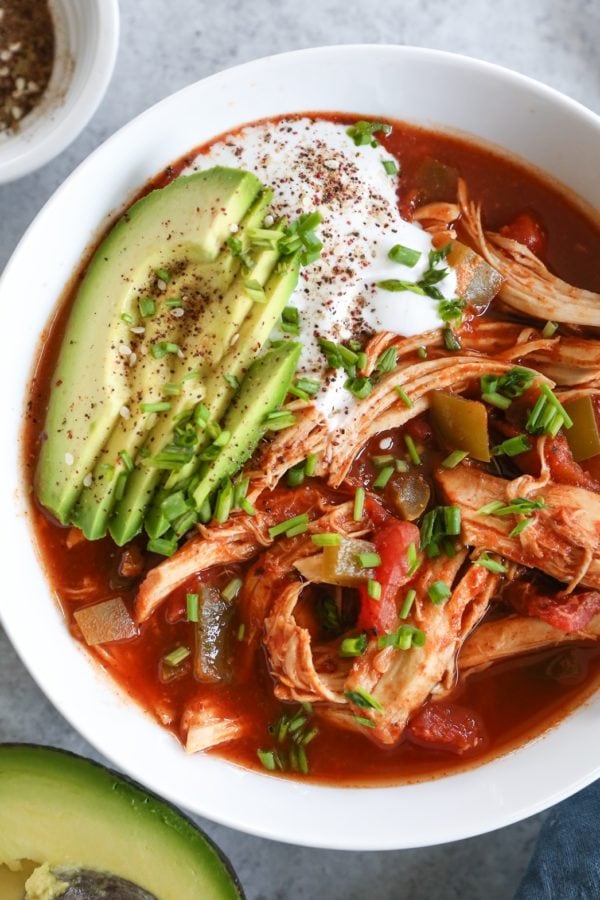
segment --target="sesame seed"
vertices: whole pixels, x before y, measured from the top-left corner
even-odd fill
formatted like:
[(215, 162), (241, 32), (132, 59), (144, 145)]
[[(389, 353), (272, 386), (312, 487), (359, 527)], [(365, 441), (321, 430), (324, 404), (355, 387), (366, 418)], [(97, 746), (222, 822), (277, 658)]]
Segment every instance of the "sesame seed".
[(238, 232), (239, 228), (239, 227), (237, 223), (232, 223), (229, 227), (229, 229), (230, 233), (234, 234)]
[(129, 356), (129, 365), (132, 366), (137, 362), (137, 355), (135, 352), (131, 352)]
[(264, 218), (264, 226), (269, 227), (273, 225), (275, 220), (273, 216), (269, 214), (267, 214)]
[(19, 120), (22, 116), (22, 110), (21, 108), (17, 106), (13, 106), (11, 109), (11, 113), (12, 117), (16, 120)]
[(381, 439), (379, 443), (379, 449), (386, 450), (390, 449), (393, 445), (393, 441), (391, 437), (386, 437)]
[(322, 163), (325, 167), (331, 170), (336, 170), (339, 168), (340, 164), (339, 160), (333, 159), (327, 159)]
[(145, 327), (143, 326), (135, 326), (130, 328), (131, 332), (137, 335), (140, 335), (145, 333)]
[(122, 418), (126, 420), (130, 418), (131, 413), (129, 407), (125, 405), (124, 405), (120, 408), (119, 413)]
[(124, 344), (120, 344), (119, 348), (119, 352), (121, 356), (127, 357), (131, 355), (132, 351), (130, 347), (128, 345)]
[(84, 477), (83, 481), (83, 485), (86, 487), (92, 486), (91, 485), (93, 481), (93, 477), (91, 473), (89, 473)]
[(64, 458), (66, 465), (70, 466), (73, 465), (74, 461), (74, 456), (71, 452), (66, 452)]
[(184, 314), (184, 309), (181, 307), (176, 307), (171, 310), (171, 315), (176, 318), (181, 318)]
[(157, 285), (158, 289), (162, 292), (166, 291), (167, 285), (167, 284), (164, 280), (160, 279), (157, 280)]

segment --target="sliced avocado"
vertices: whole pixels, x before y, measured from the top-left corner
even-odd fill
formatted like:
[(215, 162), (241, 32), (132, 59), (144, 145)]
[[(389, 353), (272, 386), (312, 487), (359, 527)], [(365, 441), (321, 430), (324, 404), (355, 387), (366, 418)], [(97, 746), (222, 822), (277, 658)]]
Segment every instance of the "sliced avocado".
[[(126, 779), (94, 763), (66, 752), (37, 746), (8, 744), (0, 747), (0, 894), (1, 898), (23, 897), (26, 878), (37, 880), (32, 864), (38, 865), (37, 884), (49, 890), (44, 896), (62, 896), (79, 900), (96, 900), (109, 896), (119, 900), (139, 900), (150, 897), (159, 900), (193, 900), (238, 900), (244, 895), (226, 860), (194, 824), (165, 802)], [(24, 868), (20, 894), (8, 892), (19, 890), (16, 884), (22, 860)], [(58, 885), (67, 885), (66, 893), (56, 895), (51, 892)]]
[[(277, 261), (278, 252), (271, 250), (261, 252), (248, 275), (237, 257), (225, 249), (213, 264), (193, 265), (169, 283), (168, 297), (156, 303), (157, 314), (145, 321), (144, 343), (150, 348), (158, 341), (167, 339), (180, 348), (180, 355), (172, 353), (156, 360), (150, 353), (138, 359), (131, 377), (133, 384), (140, 387), (139, 395), (129, 403), (130, 418), (118, 420), (96, 464), (90, 485), (83, 488), (71, 518), (89, 540), (105, 536), (110, 513), (121, 491), (125, 505), (135, 506), (134, 498), (146, 496), (149, 502), (163, 473), (143, 465), (143, 460), (137, 460), (137, 468), (129, 474), (123, 456), (124, 450), (129, 467), (143, 443), (147, 453), (153, 455), (172, 440), (174, 424), (180, 416), (193, 409), (204, 396), (204, 377), (224, 355), (252, 306), (252, 301), (244, 289), (244, 281), (249, 278), (265, 281)], [(235, 233), (237, 240), (244, 240), (247, 230), (261, 226), (272, 197), (272, 191), (263, 191)], [(149, 401), (169, 401), (171, 409), (158, 415), (145, 413), (142, 404)], [(186, 297), (181, 302), (182, 315), (175, 318), (167, 305), (169, 297)], [(175, 395), (163, 394), (165, 385), (180, 392)], [(222, 256), (229, 257), (229, 264), (223, 264)], [(142, 515), (146, 505), (138, 501)]]
[(87, 474), (91, 473), (110, 434), (132, 395), (131, 372), (121, 348), (129, 346), (132, 322), (138, 322), (138, 302), (142, 291), (157, 270), (174, 266), (182, 259), (199, 267), (215, 262), (233, 224), (237, 226), (263, 188), (254, 175), (239, 170), (218, 168), (177, 179), (165, 187), (152, 192), (133, 205), (112, 229), (92, 258), (76, 296), (66, 329), (55, 373), (45, 425), (46, 439), (42, 446), (36, 474), (36, 490), (41, 503), (65, 524)]
[(270, 350), (253, 362), (223, 420), (223, 430), (231, 434), (230, 440), (215, 460), (208, 464), (193, 494), (194, 502), (199, 509), (223, 479), (234, 475), (252, 454), (267, 428), (265, 418), (281, 405), (289, 389), (296, 370), (301, 351), (301, 344), (287, 341), (283, 346)]
[[(297, 284), (299, 272), (299, 255), (295, 254), (281, 261), (265, 288), (266, 304), (255, 304), (240, 331), (239, 339), (224, 358), (213, 374), (207, 381), (204, 403), (207, 407), (210, 420), (220, 422), (234, 393), (225, 378), (225, 374), (231, 374), (241, 381), (251, 362), (265, 345)], [(166, 491), (176, 491), (198, 468), (197, 455), (194, 460), (170, 474), (165, 485)], [(202, 450), (206, 443), (201, 442), (196, 450)]]
[[(180, 373), (182, 393), (167, 414), (161, 416), (155, 427), (146, 435), (145, 450), (149, 458), (136, 460), (136, 467), (129, 477), (124, 494), (116, 506), (113, 518), (109, 524), (110, 533), (117, 544), (123, 545), (141, 530), (145, 512), (164, 473), (148, 463), (172, 441), (174, 425), (178, 417), (193, 409), (198, 402), (207, 402), (208, 383), (214, 383), (214, 372), (219, 371), (218, 380), (226, 395), (226, 404), (233, 395), (233, 389), (224, 377), (221, 363), (238, 334), (244, 329), (246, 320), (252, 317), (254, 304), (245, 287), (249, 280), (265, 286), (275, 267), (280, 253), (274, 249), (264, 249), (257, 253), (250, 269), (244, 268), (237, 276), (228, 290), (219, 300), (214, 321), (204, 327), (204, 323), (195, 326), (192, 340), (200, 347), (208, 347), (203, 359), (203, 370), (199, 375), (200, 380), (185, 380), (185, 370)], [(261, 204), (254, 215), (254, 209), (243, 223), (244, 231), (262, 221), (266, 208)], [(268, 191), (267, 202), (272, 197)], [(233, 345), (239, 344), (239, 337)]]

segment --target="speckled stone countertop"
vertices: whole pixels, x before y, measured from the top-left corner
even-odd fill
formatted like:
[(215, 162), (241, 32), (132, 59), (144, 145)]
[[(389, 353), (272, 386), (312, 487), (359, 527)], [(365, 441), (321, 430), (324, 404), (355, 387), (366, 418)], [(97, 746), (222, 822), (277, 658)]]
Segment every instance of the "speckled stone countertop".
[[(22, 233), (49, 196), (82, 159), (125, 122), (162, 97), (217, 70), (268, 54), (310, 46), (343, 43), (403, 43), (456, 51), (502, 64), (542, 80), (600, 112), (600, 70), (596, 61), (600, 35), (600, 4), (595, 0), (501, 0), (485, 5), (477, 0), (293, 0), (219, 0), (213, 3), (196, 0), (121, 0), (122, 30), (117, 67), (108, 94), (88, 128), (68, 150), (40, 171), (12, 185), (0, 186), (0, 269), (4, 265)], [(452, 900), (509, 900), (526, 866), (540, 823), (539, 816), (489, 835), (436, 848), (380, 853), (347, 853), (292, 847), (241, 834), (206, 821), (201, 823), (229, 856), (251, 900), (301, 900), (352, 900), (369, 896), (376, 900)], [(100, 760), (99, 756), (58, 714), (30, 678), (0, 628), (0, 740), (38, 742), (63, 747)]]

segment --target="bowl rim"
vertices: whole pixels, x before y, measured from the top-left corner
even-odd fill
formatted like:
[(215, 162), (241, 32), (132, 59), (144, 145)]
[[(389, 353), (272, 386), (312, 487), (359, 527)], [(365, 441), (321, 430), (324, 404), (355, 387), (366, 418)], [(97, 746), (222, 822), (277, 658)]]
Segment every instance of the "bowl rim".
[[(37, 170), (60, 154), (81, 133), (96, 111), (105, 94), (114, 70), (119, 43), (120, 19), (118, 0), (86, 0), (95, 7), (98, 24), (97, 34), (90, 37), (91, 57), (90, 69), (86, 79), (74, 100), (70, 102), (72, 87), (71, 80), (66, 88), (64, 101), (53, 106), (51, 112), (36, 124), (36, 137), (29, 144), (15, 140), (14, 153), (9, 153), (11, 139), (4, 145), (7, 151), (4, 159), (0, 164), (0, 184), (12, 182)], [(64, 5), (72, 0), (57, 0)], [(84, 18), (88, 14), (82, 9)]]
[[(293, 825), (281, 831), (277, 822), (258, 822), (231, 805), (224, 810), (212, 802), (189, 802), (189, 797), (162, 783), (136, 762), (134, 766), (118, 748), (100, 737), (88, 724), (82, 725), (74, 708), (66, 710), (63, 697), (43, 682), (38, 663), (27, 656), (26, 642), (3, 613), (0, 603), (0, 617), (13, 646), (38, 685), (75, 729), (122, 770), (174, 802), (222, 824), (257, 835), (281, 841), (315, 847), (356, 850), (375, 850), (420, 847), (457, 840), (494, 830), (534, 814), (580, 790), (600, 775), (600, 762), (591, 765), (583, 772), (565, 778), (558, 787), (548, 787), (535, 799), (514, 799), (509, 809), (499, 804), (492, 819), (481, 825), (455, 823), (450, 830), (433, 825), (425, 838), (423, 828), (411, 838), (404, 831), (401, 838), (381, 831), (342, 838), (315, 823), (314, 830), (303, 829), (300, 834)], [(424, 48), (373, 44), (352, 44), (312, 48), (269, 56), (227, 69), (185, 87), (154, 105), (122, 127), (83, 161), (58, 189), (31, 224), (18, 244), (0, 280), (0, 295), (32, 230), (56, 197), (62, 194), (75, 178), (80, 178), (92, 161), (134, 123), (152, 115), (173, 99), (194, 91), (199, 84), (218, 85), (219, 81), (234, 71), (242, 77), (247, 76), (270, 60), (288, 58), (309, 60), (324, 54), (372, 53), (416, 55), (426, 60), (440, 60), (450, 65), (464, 65), (475, 71), (487, 70), (518, 85), (529, 87), (566, 109), (574, 110), (586, 119), (600, 135), (600, 117), (576, 101), (541, 83), (500, 66), (458, 54)], [(280, 795), (282, 784), (291, 799), (310, 796), (314, 803), (326, 805), (332, 795), (366, 793), (375, 798), (393, 791), (404, 791), (407, 798), (420, 785), (402, 785), (398, 787), (340, 788), (311, 784), (299, 786), (292, 782), (271, 778), (226, 764), (233, 785), (239, 787), (244, 777), (260, 778), (266, 797), (274, 791)], [(493, 768), (516, 754), (512, 752), (477, 768), (420, 784), (435, 785), (443, 803), (445, 785), (484, 770), (491, 773)], [(538, 738), (525, 745), (526, 749), (538, 744), (545, 738)], [(121, 693), (110, 683), (114, 696)], [(278, 785), (272, 791), (269, 782)], [(577, 711), (585, 710), (586, 704)]]

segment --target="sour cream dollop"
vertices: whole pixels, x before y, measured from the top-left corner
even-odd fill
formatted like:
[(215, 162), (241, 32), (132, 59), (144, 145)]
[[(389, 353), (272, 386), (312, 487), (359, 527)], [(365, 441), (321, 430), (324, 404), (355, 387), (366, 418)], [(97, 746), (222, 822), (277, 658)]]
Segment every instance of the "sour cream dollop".
[[(399, 177), (388, 173), (382, 162), (393, 158), (382, 146), (356, 146), (347, 132), (347, 126), (323, 119), (300, 118), (254, 124), (218, 141), (196, 157), (186, 173), (219, 165), (242, 168), (255, 174), (274, 191), (271, 213), (276, 218), (285, 217), (290, 221), (302, 214), (318, 209), (323, 219), (317, 233), (324, 245), (320, 259), (303, 268), (290, 304), (299, 308), (303, 349), (298, 373), (323, 382), (315, 401), (333, 427), (339, 424), (355, 401), (344, 385), (347, 376), (341, 369), (324, 380), (325, 360), (318, 341), (322, 337), (339, 343), (380, 331), (390, 331), (409, 337), (441, 326), (437, 300), (407, 290), (391, 292), (377, 285), (389, 279), (417, 283), (428, 268), (432, 237), (417, 224), (405, 221), (400, 215), (398, 204)], [(421, 253), (413, 268), (390, 260), (387, 253), (398, 243)], [(446, 276), (435, 285), (445, 299), (456, 297), (456, 276), (450, 267)]]

